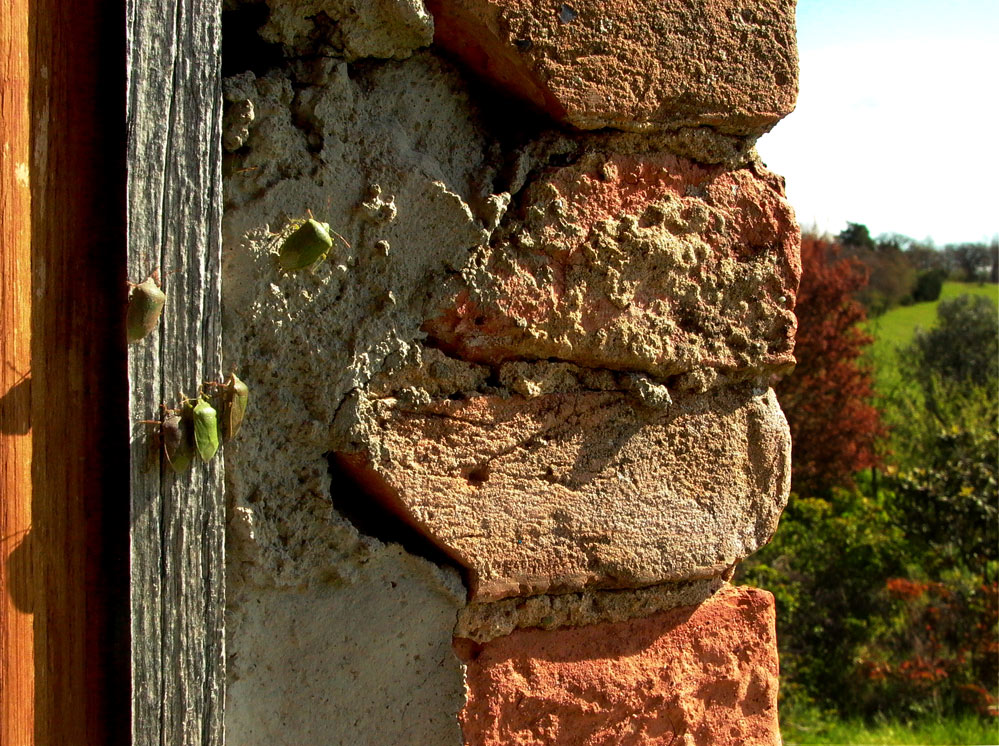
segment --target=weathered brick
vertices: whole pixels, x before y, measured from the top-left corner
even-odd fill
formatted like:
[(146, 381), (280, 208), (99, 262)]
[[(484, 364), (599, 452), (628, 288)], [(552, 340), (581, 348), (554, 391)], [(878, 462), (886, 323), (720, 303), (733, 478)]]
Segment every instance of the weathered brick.
[(563, 121), (585, 130), (608, 127), (637, 131), (664, 127), (709, 126), (727, 134), (761, 135), (793, 109), (797, 91), (797, 61), (793, 0), (697, 0), (693, 2), (666, 2), (650, 0), (428, 0), (435, 19), (435, 41), (464, 60), (472, 69)]
[(357, 411), (362, 434), (357, 451), (340, 453), (339, 461), (370, 494), (427, 536), (468, 569), (471, 598), (478, 601), (514, 596), (573, 591), (588, 587), (631, 588), (669, 581), (719, 576), (770, 538), (787, 497), (789, 486), (789, 434), (773, 392), (741, 384), (648, 405), (641, 392), (571, 390), (527, 398), (520, 395), (474, 395), (466, 399), (439, 398), (424, 404), (393, 397), (362, 400)]
[(423, 326), (434, 338), (466, 359), (492, 363), (516, 358), (565, 360), (585, 366), (640, 370), (661, 378), (687, 375), (686, 385), (703, 389), (720, 376), (729, 379), (767, 374), (793, 364), (794, 301), (800, 274), (799, 229), (784, 198), (782, 181), (759, 166), (730, 170), (717, 166), (707, 167), (664, 153), (629, 155), (591, 152), (572, 165), (547, 170), (525, 190), (488, 246), (481, 248), (471, 271), (466, 271), (467, 288), (458, 294), (451, 309)]
[(481, 645), (458, 638), (454, 647), (466, 666), (467, 702), (461, 716), (465, 746), (547, 746), (551, 744), (653, 746), (776, 746), (781, 743), (777, 714), (778, 667), (773, 596), (762, 590), (730, 587), (698, 606), (676, 608), (641, 619), (563, 630), (521, 630)]

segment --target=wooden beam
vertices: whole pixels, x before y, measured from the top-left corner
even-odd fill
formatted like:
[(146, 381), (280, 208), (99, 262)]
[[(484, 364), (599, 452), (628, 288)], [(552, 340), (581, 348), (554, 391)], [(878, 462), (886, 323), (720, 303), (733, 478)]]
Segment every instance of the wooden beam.
[[(160, 405), (177, 406), (180, 392), (194, 396), (201, 383), (221, 377), (221, 9), (219, 0), (129, 0), (127, 14), (128, 66), (128, 264), (130, 280), (140, 282), (158, 267), (168, 299), (159, 327), (147, 337), (129, 347), (130, 421), (155, 418)], [(224, 494), (221, 456), (206, 464), (196, 460), (188, 471), (177, 476), (150, 454), (150, 427), (133, 424), (131, 463), (132, 717), (134, 744), (221, 744), (224, 697)]]
[(126, 360), (122, 318), (125, 299), (124, 65), (123, 2), (119, 0), (31, 0), (29, 7), (31, 123), (31, 333), (32, 521), (30, 534), (33, 574), (31, 605), (34, 615), (34, 744), (114, 744), (128, 741), (128, 476), (124, 465), (128, 457)]
[[(0, 744), (221, 744), (223, 699), (224, 507), (220, 459), (175, 478), (150, 463), (148, 431), (135, 420), (153, 417), (158, 405), (221, 374), (220, 273), (221, 165), (220, 10), (218, 1), (8, 0), (0, 10), (0, 103), (3, 125), (0, 164), (0, 549)], [(165, 276), (169, 301), (159, 328), (125, 354), (126, 277), (141, 281), (156, 265)]]
[(32, 744), (34, 728), (34, 653), (30, 590), (32, 585), (29, 534), (31, 523), (31, 462), (30, 397), (31, 340), (30, 207), (30, 137), (28, 0), (9, 0), (0, 7), (0, 211), (0, 593), (0, 744)]

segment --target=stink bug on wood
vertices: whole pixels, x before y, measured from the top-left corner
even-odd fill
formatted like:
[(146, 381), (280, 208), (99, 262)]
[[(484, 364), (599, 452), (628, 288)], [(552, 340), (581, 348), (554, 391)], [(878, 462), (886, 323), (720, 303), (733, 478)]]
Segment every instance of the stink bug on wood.
[(216, 382), (205, 384), (214, 388), (218, 391), (219, 429), (222, 442), (228, 442), (237, 434), (243, 421), (248, 404), (249, 392), (248, 386), (233, 373), (225, 384)]
[(131, 284), (126, 316), (127, 343), (134, 343), (144, 338), (155, 328), (158, 322), (166, 300), (166, 294), (161, 290), (157, 273), (155, 270), (140, 284)]
[(141, 420), (140, 423), (159, 426), (156, 437), (157, 446), (161, 448), (167, 463), (174, 472), (179, 473), (184, 471), (190, 466), (194, 453), (193, 420), (188, 411), (168, 409), (165, 405), (160, 405), (163, 412), (161, 420)]
[(207, 462), (215, 455), (219, 447), (217, 412), (203, 397), (199, 396), (197, 400), (188, 400), (183, 403), (182, 417), (189, 417), (193, 425), (193, 436), (195, 451), (202, 460)]
[(193, 429), (191, 420), (183, 417), (178, 412), (171, 412), (162, 420), (160, 435), (164, 455), (171, 468), (177, 473), (185, 471), (190, 465), (193, 455)]

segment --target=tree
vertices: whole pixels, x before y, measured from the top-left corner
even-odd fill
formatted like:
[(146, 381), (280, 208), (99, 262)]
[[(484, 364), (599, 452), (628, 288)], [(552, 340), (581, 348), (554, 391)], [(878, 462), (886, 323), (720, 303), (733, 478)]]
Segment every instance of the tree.
[(977, 412), (976, 422), (936, 429), (919, 466), (895, 474), (886, 482), (895, 494), (888, 510), (899, 525), (905, 526), (907, 537), (925, 558), (922, 562), (923, 569), (937, 577), (958, 567), (965, 567), (974, 572), (988, 574), (989, 562), (999, 558), (999, 484), (995, 459), (999, 443), (994, 412), (990, 418)]
[(917, 330), (912, 341), (910, 354), (913, 366), (924, 375), (934, 372), (951, 381), (976, 385), (990, 384), (999, 379), (999, 321), (995, 305), (986, 297), (973, 295), (964, 295), (938, 303), (937, 311), (938, 324), (928, 330)]
[(947, 261), (943, 252), (938, 250), (930, 243), (914, 242), (904, 249), (906, 259), (911, 266), (918, 271), (924, 271), (935, 270), (942, 271), (945, 276), (947, 275)]
[(855, 248), (848, 251), (847, 255), (852, 256), (862, 262), (868, 271), (868, 282), (857, 291), (857, 298), (870, 314), (878, 315), (897, 305), (911, 303), (917, 279), (916, 272), (909, 263), (904, 253), (893, 245), (886, 245), (872, 250)]
[(944, 252), (948, 256), (952, 271), (957, 278), (966, 282), (983, 282), (989, 277), (991, 269), (994, 263), (990, 247), (983, 243), (965, 243), (945, 246)]
[[(917, 329), (910, 344), (898, 352), (899, 383), (885, 396), (885, 417), (890, 428), (893, 459), (902, 472), (921, 468), (951, 470), (956, 478), (968, 459), (965, 454), (975, 447), (983, 455), (991, 446), (981, 444), (995, 433), (996, 419), (999, 412), (999, 320), (994, 303), (981, 296), (966, 295), (940, 302), (937, 308), (937, 325), (927, 330)], [(966, 482), (980, 494), (982, 483), (968, 476)], [(987, 460), (995, 472), (995, 449)]]
[(872, 373), (860, 363), (864, 347), (872, 341), (858, 326), (865, 318), (864, 309), (851, 295), (865, 283), (865, 272), (858, 262), (841, 256), (837, 243), (807, 233), (802, 240), (802, 278), (797, 301), (798, 330), (795, 352), (798, 363), (794, 372), (777, 384), (776, 391), (790, 425), (794, 458), (793, 487), (800, 494), (825, 494), (831, 487), (850, 484), (854, 473), (880, 463), (875, 444), (883, 432), (877, 411), (873, 404)]
[[(839, 254), (834, 243), (805, 235), (802, 248), (804, 274), (799, 302), (799, 367), (777, 390), (791, 423), (795, 460), (794, 491), (773, 541), (738, 568), (738, 580), (768, 588), (777, 600), (784, 714), (793, 720), (796, 711), (837, 710), (839, 717), (948, 717), (972, 712), (993, 713), (997, 700), (999, 562), (999, 321), (992, 303), (975, 295), (940, 303), (936, 328), (919, 332), (902, 356), (898, 382), (880, 402), (891, 430), (892, 453), (879, 490), (868, 490), (864, 473), (852, 489), (832, 486), (849, 478), (821, 470), (829, 462), (850, 463), (832, 448), (869, 404), (869, 398), (823, 398), (823, 387), (858, 391), (837, 381), (863, 378), (864, 371), (855, 364), (864, 339), (855, 325), (864, 315), (850, 294), (863, 279), (863, 268)], [(876, 424), (859, 435), (870, 444)]]
[(884, 251), (890, 249), (908, 253), (912, 247), (917, 246), (918, 242), (911, 238), (903, 234), (895, 233), (883, 233), (878, 236), (875, 242), (876, 248), (880, 251)]
[[(936, 592), (908, 600), (909, 624), (890, 624), (906, 645), (891, 645), (891, 635), (873, 641), (872, 652), (880, 648), (881, 688), (907, 672), (918, 672), (920, 663), (930, 662), (938, 680), (925, 680), (911, 693), (927, 700), (928, 686), (937, 697), (961, 700), (984, 715), (996, 702), (997, 660), (997, 593), (999, 589), (999, 427), (999, 322), (994, 304), (984, 297), (968, 295), (939, 303), (937, 326), (916, 332), (910, 345), (899, 353), (900, 383), (886, 399), (886, 419), (891, 428), (894, 467), (884, 480), (884, 507), (893, 524), (903, 529), (910, 559), (906, 562), (910, 580)], [(890, 696), (895, 703), (904, 698), (896, 688)], [(912, 616), (913, 604), (922, 608), (919, 616)]]
[(999, 236), (993, 237), (993, 239), (989, 246), (990, 259), (991, 265), (989, 275), (989, 282), (994, 284), (999, 283)]
[(929, 269), (919, 271), (916, 277), (916, 283), (912, 293), (913, 302), (918, 303), (938, 300), (942, 290), (943, 283), (947, 275), (946, 271), (942, 269)]
[(812, 703), (821, 703), (822, 709), (837, 708), (844, 717), (860, 715), (855, 692), (855, 665), (885, 609), (879, 593), (887, 578), (896, 577), (905, 572), (906, 551), (903, 533), (877, 502), (855, 490), (833, 489), (827, 499), (793, 496), (781, 519), (780, 527), (772, 542), (738, 568), (735, 582), (746, 582), (772, 591), (777, 603), (777, 634), (781, 666), (781, 698), (792, 709), (807, 709)]
[(875, 249), (875, 244), (866, 225), (858, 223), (848, 222), (847, 227), (839, 234), (838, 239), (840, 245), (849, 248), (857, 248), (871, 250)]
[(864, 224), (848, 223), (847, 228), (838, 235), (845, 256), (859, 260), (867, 270), (867, 282), (860, 286), (855, 294), (870, 315), (878, 315), (896, 305), (911, 303), (916, 282), (916, 272), (905, 250), (916, 243), (902, 234), (882, 234), (877, 241), (871, 238), (868, 228)]

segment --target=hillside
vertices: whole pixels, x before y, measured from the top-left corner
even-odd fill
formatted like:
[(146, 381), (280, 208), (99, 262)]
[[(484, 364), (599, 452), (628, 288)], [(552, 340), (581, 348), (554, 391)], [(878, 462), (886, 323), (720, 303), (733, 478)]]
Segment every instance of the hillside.
[(999, 313), (999, 286), (991, 284), (980, 285), (975, 283), (945, 282), (939, 300), (895, 308), (878, 317), (867, 322), (866, 328), (875, 340), (869, 349), (867, 359), (875, 368), (875, 385), (879, 392), (886, 393), (899, 383), (895, 366), (895, 351), (909, 343), (917, 327), (928, 328), (935, 324), (937, 306), (940, 301), (967, 294), (982, 295), (991, 299), (997, 306)]

